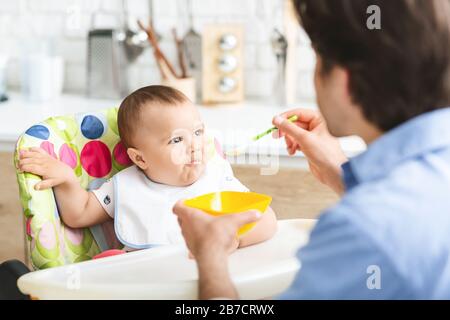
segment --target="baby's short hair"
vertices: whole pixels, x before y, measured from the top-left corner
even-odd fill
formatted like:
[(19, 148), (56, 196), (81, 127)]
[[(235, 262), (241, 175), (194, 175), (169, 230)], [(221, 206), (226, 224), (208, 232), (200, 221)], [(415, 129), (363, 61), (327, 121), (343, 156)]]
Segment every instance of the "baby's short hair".
[(153, 85), (141, 88), (133, 92), (124, 99), (119, 108), (117, 120), (119, 133), (122, 142), (126, 148), (133, 147), (133, 138), (140, 122), (142, 110), (152, 104), (163, 106), (179, 105), (190, 101), (182, 92), (174, 88), (160, 85)]

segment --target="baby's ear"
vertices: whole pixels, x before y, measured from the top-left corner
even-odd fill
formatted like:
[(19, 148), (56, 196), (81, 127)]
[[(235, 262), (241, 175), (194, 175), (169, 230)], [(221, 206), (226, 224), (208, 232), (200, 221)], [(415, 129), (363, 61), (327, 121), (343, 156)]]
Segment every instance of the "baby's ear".
[(140, 168), (140, 169), (145, 170), (147, 169), (148, 165), (147, 161), (145, 159), (140, 151), (134, 148), (128, 148), (127, 151), (127, 153), (132, 162)]

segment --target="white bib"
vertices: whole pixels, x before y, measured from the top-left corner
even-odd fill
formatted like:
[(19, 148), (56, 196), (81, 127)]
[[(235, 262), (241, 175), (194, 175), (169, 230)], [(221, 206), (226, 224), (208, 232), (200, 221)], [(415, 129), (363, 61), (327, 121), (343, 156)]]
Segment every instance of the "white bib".
[(232, 169), (228, 162), (219, 157), (215, 157), (208, 162), (202, 176), (192, 185), (185, 187), (177, 187), (156, 183), (147, 178), (145, 174), (136, 166), (132, 166), (121, 171), (113, 177), (114, 186), (115, 212), (114, 216), (115, 222), (115, 231), (118, 238), (125, 246), (136, 249), (142, 249), (163, 244), (179, 244), (184, 242), (176, 217), (172, 211), (173, 206), (178, 200), (195, 197), (207, 193), (222, 191), (249, 191), (233, 175)]

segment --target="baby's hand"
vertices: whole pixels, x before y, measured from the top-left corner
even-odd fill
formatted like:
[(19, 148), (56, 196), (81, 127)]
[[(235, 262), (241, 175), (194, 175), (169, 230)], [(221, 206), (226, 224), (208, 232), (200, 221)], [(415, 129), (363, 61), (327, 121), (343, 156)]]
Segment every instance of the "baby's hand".
[(18, 169), (23, 172), (28, 172), (42, 177), (42, 180), (33, 187), (37, 190), (41, 190), (53, 187), (67, 182), (76, 181), (76, 177), (71, 167), (60, 161), (52, 157), (41, 148), (33, 147), (27, 150), (21, 150), (19, 158)]

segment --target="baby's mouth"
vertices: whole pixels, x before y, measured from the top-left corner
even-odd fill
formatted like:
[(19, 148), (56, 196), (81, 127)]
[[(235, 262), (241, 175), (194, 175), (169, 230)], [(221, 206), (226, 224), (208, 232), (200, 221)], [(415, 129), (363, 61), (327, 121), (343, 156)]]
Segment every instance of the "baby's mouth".
[(191, 158), (191, 161), (187, 164), (190, 165), (197, 165), (202, 163), (202, 154), (200, 153), (198, 154), (194, 154), (194, 157)]

